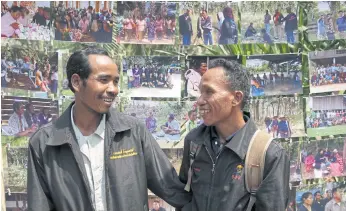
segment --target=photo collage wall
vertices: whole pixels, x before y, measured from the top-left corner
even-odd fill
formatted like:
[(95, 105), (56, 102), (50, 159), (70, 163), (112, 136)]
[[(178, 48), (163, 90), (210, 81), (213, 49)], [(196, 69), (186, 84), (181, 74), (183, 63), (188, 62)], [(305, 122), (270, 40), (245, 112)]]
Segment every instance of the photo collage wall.
[[(1, 127), (6, 210), (26, 209), (27, 205), (26, 185), (27, 161), (27, 148), (30, 137), (35, 131), (58, 118), (74, 100), (74, 95), (68, 86), (66, 64), (71, 54), (84, 47), (93, 46), (106, 49), (117, 64), (121, 79), (119, 95), (113, 105), (118, 111), (137, 118), (144, 123), (167, 156), (178, 173), (182, 162), (184, 139), (189, 132), (204, 123), (198, 111), (197, 101), (200, 94), (199, 85), (211, 61), (222, 58), (236, 62), (246, 67), (251, 78), (249, 103), (246, 107), (259, 129), (268, 133), (287, 150), (290, 158), (290, 176), (291, 190), (288, 211), (299, 210), (307, 193), (322, 196), (315, 201), (323, 200), (324, 206), (330, 199), (330, 190), (337, 186), (346, 191), (346, 2), (319, 1), (308, 4), (309, 10), (304, 10), (299, 2), (250, 2), (184, 2), (84, 1), (61, 1), (47, 2), (25, 1), (1, 1), (1, 108), (2, 112)], [(161, 208), (175, 210), (171, 206), (148, 190), (149, 210)], [(301, 43), (307, 40), (320, 46), (325, 42), (333, 43), (335, 47), (303, 48)], [(204, 51), (197, 53), (186, 53), (202, 47)], [(297, 46), (296, 51), (282, 50)], [(236, 48), (246, 49), (241, 54)], [(275, 53), (275, 48), (279, 49), (282, 53)], [(260, 49), (251, 54), (253, 48)], [(170, 53), (163, 53), (161, 47)], [(122, 53), (120, 49), (125, 49), (127, 53)], [(213, 50), (216, 45), (220, 51)]]

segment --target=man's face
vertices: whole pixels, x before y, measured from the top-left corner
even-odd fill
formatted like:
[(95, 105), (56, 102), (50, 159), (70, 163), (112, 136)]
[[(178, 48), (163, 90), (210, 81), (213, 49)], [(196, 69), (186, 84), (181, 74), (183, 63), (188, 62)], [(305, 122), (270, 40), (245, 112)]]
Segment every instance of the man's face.
[(339, 14), (340, 17), (343, 17), (343, 13), (341, 11)]
[(203, 76), (200, 85), (201, 96), (199, 98), (197, 102), (199, 109), (200, 114), (204, 121), (204, 124), (208, 125), (215, 125), (221, 122), (226, 119), (231, 115), (232, 109), (232, 102), (234, 99), (233, 93), (229, 91), (228, 85), (225, 80), (225, 76), (223, 68), (218, 67), (208, 70)]
[(207, 15), (206, 11), (202, 11), (202, 17), (205, 17), (203, 18), (207, 17)]
[(207, 67), (207, 63), (201, 63), (200, 66), (200, 70), (199, 70), (201, 75), (203, 76), (206, 72), (208, 68)]
[(32, 105), (29, 106), (29, 111), (30, 113), (34, 113), (34, 106)]
[(312, 205), (313, 201), (313, 196), (312, 195), (308, 195), (310, 196), (305, 200), (305, 204), (310, 205)]
[(21, 14), (21, 12), (19, 11), (15, 12), (11, 12), (11, 16), (16, 20), (18, 20), (20, 18)]
[(321, 195), (322, 194), (318, 193), (316, 195), (316, 200), (319, 200), (317, 201), (321, 200)]
[(158, 203), (156, 202), (153, 203), (153, 208), (156, 210), (158, 210), (160, 207)]
[(24, 113), (25, 107), (21, 104), (17, 110), (16, 113), (20, 115), (22, 115)]
[(187, 15), (191, 15), (191, 10), (187, 10)]
[(75, 89), (76, 95), (84, 105), (93, 111), (99, 113), (107, 113), (119, 91), (118, 89), (119, 75), (118, 71), (117, 66), (109, 57), (102, 55), (89, 55), (89, 62), (91, 67), (91, 71), (89, 76), (85, 82), (80, 79), (78, 75), (72, 75), (72, 83), (74, 81), (73, 77), (77, 77), (77, 86), (73, 86)]
[(190, 116), (189, 115), (189, 119), (192, 121), (195, 121), (197, 119), (197, 115), (196, 112), (192, 112)]
[(39, 8), (38, 11), (39, 14), (42, 15), (43, 15), (44, 12), (42, 8)]
[(49, 20), (50, 19), (50, 15), (48, 11), (44, 11), (43, 15), (46, 20)]
[(337, 189), (337, 191), (333, 194), (334, 198), (335, 199), (341, 201), (342, 197), (343, 194), (341, 189)]

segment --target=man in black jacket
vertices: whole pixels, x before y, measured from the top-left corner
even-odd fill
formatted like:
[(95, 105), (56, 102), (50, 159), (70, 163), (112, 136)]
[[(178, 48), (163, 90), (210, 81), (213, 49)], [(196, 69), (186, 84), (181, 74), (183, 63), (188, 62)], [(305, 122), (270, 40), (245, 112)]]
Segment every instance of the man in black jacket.
[(291, 8), (287, 8), (287, 15), (284, 19), (285, 23), (285, 30), (287, 38), (287, 42), (293, 44), (294, 44), (295, 40), (294, 35), (294, 30), (296, 30), (298, 29), (298, 25), (297, 18), (296, 14), (291, 11)]
[[(191, 170), (191, 189), (193, 197), (191, 202), (181, 210), (206, 211), (245, 211), (248, 207), (250, 195), (245, 186), (244, 164), (249, 143), (257, 128), (249, 113), (242, 111), (249, 97), (250, 87), (250, 80), (248, 72), (236, 62), (223, 59), (210, 60), (209, 70), (203, 76), (200, 85), (201, 95), (197, 102), (200, 114), (203, 119), (204, 124), (191, 131), (185, 138), (183, 158), (180, 173), (180, 180), (187, 184), (190, 162), (190, 146), (192, 141), (200, 146), (199, 152), (195, 155)], [(288, 203), (289, 189), (289, 158), (283, 148), (275, 142), (271, 142), (266, 154), (263, 181), (256, 193), (256, 202), (252, 210), (261, 211), (284, 211)]]
[(28, 167), (28, 209), (38, 211), (58, 210), (63, 211), (106, 211), (131, 211), (148, 210), (148, 200), (147, 189), (149, 188), (153, 193), (177, 208), (182, 207), (190, 201), (190, 195), (184, 191), (184, 186), (180, 181), (173, 167), (155, 140), (145, 126), (133, 117), (118, 112), (111, 108), (114, 100), (118, 93), (119, 75), (116, 65), (104, 50), (89, 48), (84, 50), (75, 52), (69, 59), (66, 66), (70, 89), (75, 93), (75, 100), (56, 122), (47, 124), (32, 136), (29, 144)]
[(186, 13), (182, 14), (184, 15), (179, 16), (179, 27), (180, 33), (183, 37), (183, 45), (190, 45), (191, 43), (191, 37), (193, 34), (191, 19), (190, 14), (191, 16), (191, 10), (189, 9), (187, 9)]

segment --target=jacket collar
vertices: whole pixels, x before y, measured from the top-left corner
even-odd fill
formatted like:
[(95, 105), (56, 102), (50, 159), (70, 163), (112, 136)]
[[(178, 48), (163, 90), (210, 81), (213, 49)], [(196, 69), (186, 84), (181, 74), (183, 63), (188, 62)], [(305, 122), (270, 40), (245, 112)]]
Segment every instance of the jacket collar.
[[(57, 120), (53, 125), (52, 131), (46, 144), (52, 146), (57, 146), (62, 145), (68, 143), (73, 144), (71, 143), (76, 143), (76, 137), (72, 127), (71, 116), (71, 111), (74, 101)], [(109, 136), (104, 138), (106, 139), (115, 135), (115, 133), (124, 131), (129, 130), (135, 125), (134, 122), (132, 122), (122, 114), (114, 109), (110, 109), (106, 115), (106, 132), (108, 129), (109, 133), (104, 133)], [(113, 138), (110, 139), (114, 140)]]
[[(246, 123), (243, 128), (242, 128), (235, 133), (231, 140), (224, 146), (230, 149), (234, 152), (243, 160), (244, 160), (248, 149), (248, 146), (252, 138), (252, 137), (257, 130), (257, 125), (256, 127), (255, 123), (251, 117), (249, 112), (243, 112)], [(202, 126), (196, 129), (197, 134), (203, 134), (198, 136), (196, 139), (196, 143), (200, 144), (204, 144), (208, 146), (208, 142), (209, 142), (218, 138), (218, 137), (214, 130), (213, 126), (208, 126), (202, 125)]]

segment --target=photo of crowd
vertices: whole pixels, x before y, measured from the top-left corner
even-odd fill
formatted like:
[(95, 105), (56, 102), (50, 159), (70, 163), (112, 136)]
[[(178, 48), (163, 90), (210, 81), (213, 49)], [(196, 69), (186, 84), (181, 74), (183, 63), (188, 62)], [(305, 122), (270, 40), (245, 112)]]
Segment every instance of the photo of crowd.
[(330, 51), (312, 52), (309, 53), (309, 57), (310, 89), (310, 93), (330, 92), (344, 90), (346, 90), (346, 54), (344, 51), (334, 50), (328, 50)]
[(303, 101), (301, 98), (287, 97), (283, 98), (254, 99), (252, 99), (250, 107), (250, 112), (256, 124), (261, 130), (265, 131), (269, 134), (274, 138), (284, 138), (304, 136), (304, 131), (303, 110)]
[(307, 131), (308, 136), (326, 136), (331, 135), (342, 134), (346, 129), (346, 95), (339, 95), (337, 96), (327, 96), (311, 97), (307, 99), (307, 104), (306, 121), (305, 119)]
[(310, 179), (326, 177), (335, 176), (345, 176), (346, 174), (345, 170), (346, 162), (346, 142), (345, 138), (340, 138), (338, 139), (333, 139), (317, 141), (313, 141), (309, 143), (303, 143), (301, 154), (301, 162), (303, 178), (306, 179)]
[(293, 44), (297, 42), (298, 34), (297, 32), (298, 28), (298, 19), (296, 11), (298, 2), (288, 1), (278, 1), (274, 2), (270, 1), (265, 2), (257, 1), (253, 1), (249, 2), (241, 2), (241, 6), (242, 18), (241, 22), (242, 28), (241, 30), (242, 34), (242, 43), (265, 43), (269, 44), (287, 42)]
[(50, 52), (32, 51), (32, 49), (13, 48), (7, 47), (10, 48), (2, 52), (1, 57), (1, 87), (6, 88), (21, 89), (57, 94), (58, 86), (58, 53), (54, 52)]
[(131, 100), (126, 102), (122, 100), (123, 111), (125, 114), (133, 116), (137, 118), (142, 122), (157, 141), (161, 148), (172, 148), (176, 143), (180, 141), (180, 135), (181, 113), (181, 108), (180, 104), (176, 101), (157, 101), (135, 100)]
[(10, 38), (15, 38), (31, 40), (38, 40), (51, 41), (51, 15), (50, 2), (36, 1), (1, 1), (1, 37)]
[(311, 10), (308, 11), (308, 29), (309, 39), (312, 41), (321, 40), (325, 40), (346, 39), (346, 1), (316, 1), (311, 4)]
[(116, 19), (117, 35), (117, 43), (131, 43), (154, 44), (174, 44), (176, 33), (176, 16), (177, 4), (168, 2), (146, 2), (117, 2), (117, 15)]
[(251, 74), (251, 96), (255, 97), (260, 96), (283, 95), (299, 94), (303, 92), (302, 85), (302, 73), (301, 56), (294, 54), (289, 54), (285, 55), (272, 55), (250, 56), (246, 62), (246, 66)]
[(54, 120), (58, 117), (59, 113), (58, 102), (50, 99), (31, 98), (25, 97), (3, 96), (1, 103), (2, 115), (2, 135), (20, 137), (25, 136), (29, 137), (34, 134), (37, 129), (45, 125)]
[(113, 22), (112, 11), (114, 2), (110, 1), (106, 1), (102, 2), (98, 1), (97, 2), (83, 1), (67, 2), (61, 1), (57, 3), (53, 9), (55, 36), (55, 40), (65, 41), (82, 42), (112, 43)]
[(237, 44), (238, 42), (238, 20), (237, 13), (238, 8), (236, 4), (229, 2), (212, 2), (184, 2), (179, 5), (180, 14), (179, 19), (179, 26), (180, 42), (184, 45), (197, 45), (201, 44), (208, 45), (213, 45), (220, 44), (218, 45)]
[(298, 187), (296, 191), (296, 197), (297, 211), (304, 211), (308, 210), (315, 211), (331, 211), (346, 210), (346, 201), (345, 203), (346, 186), (345, 177), (327, 177), (327, 178), (319, 180), (319, 182), (317, 183), (306, 185), (308, 184), (303, 184)]
[(124, 87), (126, 91), (130, 97), (180, 97), (181, 83), (181, 72), (180, 68), (181, 64), (177, 57), (144, 57), (138, 56), (136, 57), (128, 57), (124, 59), (122, 63), (123, 67), (124, 75), (123, 79)]

